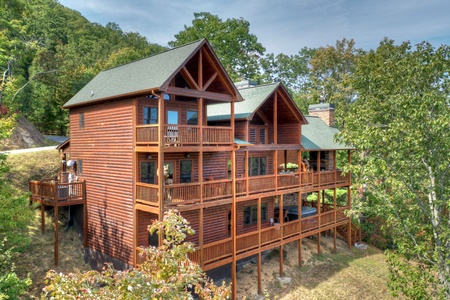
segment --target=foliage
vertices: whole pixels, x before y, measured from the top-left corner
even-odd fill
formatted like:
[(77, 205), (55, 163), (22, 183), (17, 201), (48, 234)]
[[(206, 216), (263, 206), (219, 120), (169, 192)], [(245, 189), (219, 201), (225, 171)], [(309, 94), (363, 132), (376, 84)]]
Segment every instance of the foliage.
[(321, 47), (315, 51), (314, 55), (309, 62), (311, 66), (311, 75), (310, 79), (311, 83), (308, 89), (307, 98), (308, 104), (325, 103), (333, 103), (337, 107), (335, 116), (337, 124), (342, 125), (341, 118), (346, 114), (348, 105), (354, 101), (356, 94), (350, 79), (353, 74), (357, 64), (359, 56), (363, 55), (364, 51), (355, 48), (355, 43), (353, 39), (348, 40), (344, 38), (340, 41), (336, 41), (336, 46)]
[(68, 123), (67, 111), (61, 108), (69, 99), (101, 70), (153, 54), (166, 49), (158, 45), (149, 43), (145, 37), (133, 32), (123, 32), (117, 24), (111, 22), (105, 26), (90, 23), (77, 12), (64, 7), (55, 0), (26, 1), (22, 0), (2, 0), (0, 4), (0, 60), (0, 72), (4, 75), (0, 86), (0, 101), (11, 111), (19, 111), (41, 131), (48, 133), (66, 134)]
[(194, 299), (192, 292), (196, 293), (201, 299), (225, 299), (229, 297), (230, 291), (228, 287), (224, 285), (218, 287), (204, 274), (199, 266), (189, 260), (188, 254), (194, 252), (194, 245), (185, 241), (187, 234), (194, 233), (186, 220), (176, 211), (172, 210), (165, 213), (163, 222), (156, 221), (148, 227), (150, 233), (158, 232), (164, 236), (161, 246), (145, 248), (140, 255), (145, 260), (138, 268), (125, 271), (114, 270), (110, 265), (106, 266), (102, 272), (90, 271), (85, 273), (64, 275), (52, 271), (48, 273), (47, 281), (48, 285), (45, 288), (45, 297), (64, 298), (93, 299)]
[[(369, 211), (385, 218), (395, 247), (390, 253), (391, 275), (390, 288), (396, 293), (402, 293), (416, 299), (450, 297), (450, 224), (449, 219), (450, 177), (450, 118), (449, 91), (450, 47), (444, 45), (435, 50), (429, 43), (420, 43), (413, 50), (409, 42), (396, 46), (392, 41), (385, 39), (376, 50), (360, 57), (351, 83), (357, 94), (354, 103), (348, 106), (347, 116), (343, 118), (345, 124), (340, 136), (341, 141), (355, 146), (357, 150), (353, 158), (353, 173), (356, 185), (365, 187), (370, 201), (364, 198), (356, 199), (355, 209), (364, 214)], [(410, 293), (411, 284), (415, 288)]]
[[(26, 287), (31, 284), (30, 278), (20, 279), (14, 271), (14, 265), (12, 262), (12, 255), (17, 249), (24, 246), (28, 243), (28, 239), (23, 234), (24, 229), (28, 224), (30, 217), (30, 212), (26, 207), (27, 200), (26, 197), (18, 197), (14, 196), (13, 191), (9, 183), (4, 177), (10, 169), (6, 161), (7, 155), (0, 153), (0, 299), (14, 299), (25, 292)], [(0, 127), (0, 138), (8, 136), (13, 123), (7, 123), (4, 119), (0, 119), (0, 123), (6, 127)]]
[(31, 280), (28, 278), (24, 279), (20, 279), (15, 272), (15, 267), (13, 263), (12, 264), (13, 249), (5, 246), (5, 240), (0, 240), (0, 299), (16, 299), (20, 295), (24, 294), (28, 286), (31, 285)]
[(233, 18), (224, 21), (217, 16), (206, 12), (194, 13), (194, 19), (191, 26), (184, 26), (184, 30), (175, 35), (176, 40), (168, 43), (170, 47), (180, 46), (200, 39), (205, 38), (209, 41), (218, 57), (221, 62), (233, 81), (246, 79), (255, 80), (259, 72), (259, 60), (265, 51), (265, 49), (257, 40), (256, 35), (250, 33), (250, 23), (242, 18), (237, 19)]

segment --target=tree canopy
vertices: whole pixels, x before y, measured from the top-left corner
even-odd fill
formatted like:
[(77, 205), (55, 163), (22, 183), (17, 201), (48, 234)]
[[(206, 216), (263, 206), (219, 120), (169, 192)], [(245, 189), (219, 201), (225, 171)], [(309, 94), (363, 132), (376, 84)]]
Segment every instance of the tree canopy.
[(435, 50), (430, 44), (423, 42), (414, 48), (407, 42), (397, 46), (390, 40), (385, 39), (377, 49), (359, 58), (352, 81), (356, 96), (343, 118), (345, 124), (340, 136), (341, 140), (356, 147), (355, 163), (353, 169), (357, 185), (364, 186), (370, 201), (356, 201), (355, 206), (363, 213), (374, 213), (384, 217), (395, 247), (389, 254), (391, 276), (390, 287), (396, 293), (400, 292), (414, 299), (439, 298), (450, 299), (450, 222), (449, 215), (450, 181), (450, 76), (450, 47), (444, 45)]
[(200, 13), (194, 13), (194, 19), (191, 26), (184, 26), (184, 30), (175, 35), (176, 40), (169, 42), (169, 46), (173, 47), (178, 46), (204, 38), (209, 41), (232, 80), (237, 81), (247, 79), (252, 80), (256, 78), (259, 73), (259, 69), (260, 65), (259, 60), (266, 50), (257, 40), (257, 36), (250, 33), (250, 23), (242, 18), (237, 19), (233, 18), (224, 21), (217, 16), (207, 12)]

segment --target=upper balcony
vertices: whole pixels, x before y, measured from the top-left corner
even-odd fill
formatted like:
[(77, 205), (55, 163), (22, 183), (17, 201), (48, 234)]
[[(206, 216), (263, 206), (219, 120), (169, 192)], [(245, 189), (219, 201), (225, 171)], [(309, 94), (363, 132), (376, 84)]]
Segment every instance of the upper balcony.
[[(233, 143), (232, 127), (212, 126), (206, 126), (202, 127), (195, 125), (171, 125), (164, 125), (162, 133), (162, 146), (166, 147), (213, 146), (231, 146)], [(158, 146), (159, 136), (159, 130), (160, 126), (157, 124), (150, 124), (146, 125), (136, 125), (136, 146)]]

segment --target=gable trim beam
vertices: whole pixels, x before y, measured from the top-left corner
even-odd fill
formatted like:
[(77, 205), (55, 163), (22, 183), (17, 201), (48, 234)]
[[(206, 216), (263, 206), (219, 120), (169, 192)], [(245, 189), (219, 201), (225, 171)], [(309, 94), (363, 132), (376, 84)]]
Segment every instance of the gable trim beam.
[(215, 92), (200, 91), (191, 89), (187, 89), (175, 87), (168, 87), (166, 91), (166, 93), (196, 98), (200, 98), (200, 97), (212, 100), (222, 101), (225, 102), (229, 102), (233, 101), (233, 96), (228, 94), (215, 93)]
[[(200, 89), (198, 85), (193, 78), (190, 73), (184, 65), (181, 71), (182, 74), (185, 78), (190, 86), (195, 89), (197, 90), (201, 90)], [(199, 72), (202, 72), (200, 69)]]
[(207, 89), (214, 80), (218, 75), (218, 73), (216, 70), (215, 72), (208, 80), (204, 85), (202, 89), (204, 91), (208, 90)]
[[(225, 84), (229, 93), (233, 94), (235, 91), (233, 90), (234, 86), (234, 85), (231, 80), (228, 76), (225, 70), (220, 62), (218, 58), (215, 59), (212, 57), (213, 53), (209, 53), (203, 49), (202, 48), (205, 57), (207, 61), (208, 61), (218, 74), (220, 78)], [(219, 69), (221, 69), (222, 73), (221, 74)]]

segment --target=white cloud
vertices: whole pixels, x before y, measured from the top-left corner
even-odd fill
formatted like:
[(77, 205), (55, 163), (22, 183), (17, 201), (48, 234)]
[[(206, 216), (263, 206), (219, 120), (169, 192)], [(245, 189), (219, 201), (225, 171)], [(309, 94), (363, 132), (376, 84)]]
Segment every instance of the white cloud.
[(125, 31), (135, 31), (147, 37), (149, 41), (164, 45), (169, 41), (174, 39), (174, 35), (183, 29), (185, 25), (191, 25), (195, 12), (209, 12), (223, 19), (242, 17), (250, 22), (250, 30), (266, 48), (268, 52), (294, 54), (304, 47), (314, 48), (333, 44), (343, 38), (354, 38), (357, 47), (376, 48), (381, 40), (385, 37), (393, 39), (399, 43), (408, 40), (414, 43), (426, 40), (438, 45), (450, 43), (450, 19), (448, 15), (450, 8), (450, 2), (446, 0), (380, 0), (376, 1), (366, 0), (276, 0), (249, 0), (245, 1), (231, 0), (212, 0), (208, 1), (196, 0), (130, 0), (126, 1), (112, 0), (80, 0), (76, 1), (60, 0), (61, 4), (79, 11), (90, 20), (104, 25), (109, 22), (115, 22)]

